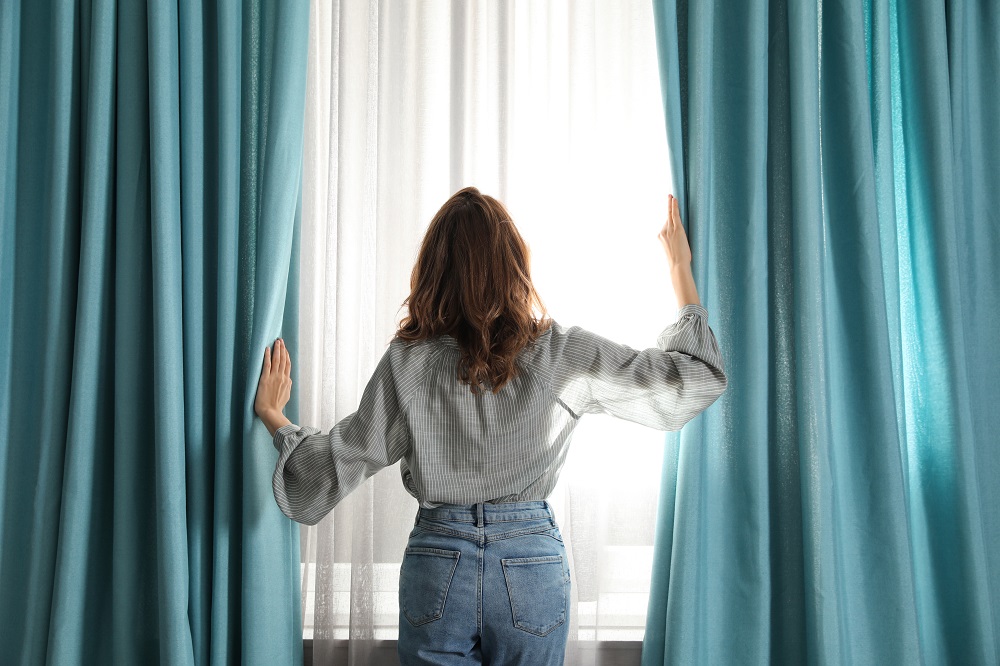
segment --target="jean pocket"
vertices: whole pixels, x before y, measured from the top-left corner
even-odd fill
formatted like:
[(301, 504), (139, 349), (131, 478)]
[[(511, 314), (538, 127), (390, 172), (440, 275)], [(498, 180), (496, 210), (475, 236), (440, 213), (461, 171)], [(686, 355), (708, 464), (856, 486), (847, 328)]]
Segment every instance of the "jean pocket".
[(569, 582), (565, 574), (562, 555), (501, 559), (512, 611), (514, 627), (543, 637), (566, 621), (568, 589)]
[(460, 551), (421, 547), (406, 547), (400, 569), (399, 592), (399, 604), (402, 612), (411, 625), (418, 626), (439, 619), (443, 614), (448, 593), (460, 556)]

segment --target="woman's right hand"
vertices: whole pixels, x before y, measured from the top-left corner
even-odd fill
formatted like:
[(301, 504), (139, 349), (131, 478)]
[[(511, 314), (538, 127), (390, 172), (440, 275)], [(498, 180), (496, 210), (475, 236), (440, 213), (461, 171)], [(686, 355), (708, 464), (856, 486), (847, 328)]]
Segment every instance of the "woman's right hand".
[(657, 236), (664, 248), (671, 271), (675, 266), (692, 263), (692, 254), (685, 230), (681, 222), (678, 200), (671, 194), (668, 199), (669, 205), (669, 212), (668, 219)]
[(670, 194), (669, 199), (670, 212), (667, 222), (661, 230), (658, 236), (665, 250), (669, 264), (671, 278), (678, 307), (688, 304), (701, 304), (694, 281), (691, 266), (692, 254), (688, 240), (680, 218), (678, 201)]

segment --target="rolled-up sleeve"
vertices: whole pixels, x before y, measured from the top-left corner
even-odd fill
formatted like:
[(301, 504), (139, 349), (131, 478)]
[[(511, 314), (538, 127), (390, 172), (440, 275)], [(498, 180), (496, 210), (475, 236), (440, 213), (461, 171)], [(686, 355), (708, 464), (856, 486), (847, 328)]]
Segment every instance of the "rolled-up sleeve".
[(728, 386), (719, 345), (708, 323), (708, 312), (702, 305), (686, 304), (678, 312), (678, 319), (658, 335), (656, 347), (640, 350), (618, 343), (577, 326), (567, 329), (560, 362), (562, 368), (557, 390), (561, 403), (575, 415), (586, 413), (605, 413), (660, 430), (677, 430), (713, 403)]
[(312, 426), (284, 425), (274, 432), (273, 443), (279, 454), (272, 480), (273, 493), (280, 510), (292, 520), (314, 526), (357, 486), (383, 468), (394, 464), (408, 452), (411, 440), (393, 374), (390, 347), (384, 354), (362, 394), (358, 410), (339, 420), (327, 434)]

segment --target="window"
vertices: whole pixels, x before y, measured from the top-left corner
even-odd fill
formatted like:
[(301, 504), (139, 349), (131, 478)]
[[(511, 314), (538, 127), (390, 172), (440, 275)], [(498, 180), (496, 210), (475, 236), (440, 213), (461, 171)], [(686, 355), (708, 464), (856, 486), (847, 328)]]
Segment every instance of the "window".
[[(302, 234), (299, 389), (301, 422), (327, 429), (356, 408), (362, 390), (399, 320), (417, 248), (431, 216), (452, 192), (468, 184), (503, 199), (532, 250), (532, 277), (551, 316), (564, 325), (577, 324), (637, 348), (653, 347), (660, 331), (674, 319), (675, 308), (666, 261), (656, 236), (665, 219), (671, 185), (650, 2), (578, 2), (312, 2)], [(657, 498), (665, 434), (606, 416), (588, 415), (579, 424), (559, 485), (550, 499), (568, 544), (574, 581), (571, 640), (641, 640), (644, 629)], [(367, 481), (316, 527), (302, 527), (303, 583), (305, 638), (396, 638), (397, 584), (400, 559), (417, 506), (401, 485), (396, 466)]]

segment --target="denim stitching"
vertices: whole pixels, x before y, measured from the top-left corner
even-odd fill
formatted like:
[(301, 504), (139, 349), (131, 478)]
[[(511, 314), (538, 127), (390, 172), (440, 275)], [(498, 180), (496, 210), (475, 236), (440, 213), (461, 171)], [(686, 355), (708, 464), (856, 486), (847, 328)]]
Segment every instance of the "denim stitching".
[(482, 636), (483, 622), (482, 624), (483, 608), (483, 593), (484, 555), (484, 543), (481, 543), (477, 551), (477, 631)]
[(444, 588), (444, 593), (442, 602), (439, 608), (427, 618), (420, 621), (416, 621), (412, 619), (406, 609), (405, 605), (401, 605), (404, 614), (409, 622), (414, 626), (419, 626), (441, 618), (443, 614), (451, 584), (461, 555), (461, 551), (455, 551), (435, 548), (421, 547), (408, 547), (404, 550), (404, 554), (409, 553), (426, 554), (453, 559), (453, 564), (450, 572), (447, 577), (447, 582)]
[(427, 531), (440, 533), (458, 537), (477, 543), (482, 543), (482, 539), (477, 535), (472, 535), (456, 530), (448, 529), (450, 528), (428, 525), (424, 525), (420, 528)]
[(516, 537), (534, 534), (539, 534), (547, 536), (556, 540), (561, 543), (562, 539), (552, 534), (553, 528), (547, 527), (542, 529), (530, 528), (505, 532), (499, 534), (487, 536), (486, 541), (488, 543)]
[(563, 600), (563, 609), (560, 614), (562, 618), (543, 633), (541, 633), (518, 623), (517, 618), (517, 609), (514, 602), (514, 595), (511, 594), (511, 587), (510, 580), (508, 576), (508, 566), (515, 566), (522, 564), (553, 563), (564, 561), (561, 555), (554, 556), (545, 556), (522, 558), (501, 558), (501, 565), (504, 575), (512, 611), (512, 620), (515, 628), (538, 636), (546, 636), (560, 626), (566, 622), (565, 590)]

